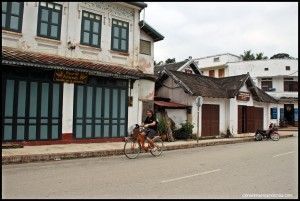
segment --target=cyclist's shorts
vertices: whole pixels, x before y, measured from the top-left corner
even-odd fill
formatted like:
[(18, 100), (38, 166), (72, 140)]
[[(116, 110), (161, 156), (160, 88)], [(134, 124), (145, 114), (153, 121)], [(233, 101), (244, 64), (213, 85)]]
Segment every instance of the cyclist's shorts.
[(143, 131), (147, 134), (145, 135), (151, 139), (154, 138), (157, 134), (158, 133), (154, 130), (155, 129), (147, 128)]

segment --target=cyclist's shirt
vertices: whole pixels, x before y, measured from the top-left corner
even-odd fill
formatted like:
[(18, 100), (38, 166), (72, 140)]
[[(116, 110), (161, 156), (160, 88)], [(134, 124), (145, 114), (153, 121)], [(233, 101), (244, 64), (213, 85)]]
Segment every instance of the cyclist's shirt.
[[(144, 124), (150, 124), (154, 122), (155, 120), (156, 122), (156, 120), (155, 116), (149, 117), (147, 115), (147, 117), (144, 122)], [(157, 129), (157, 123), (153, 126), (152, 126), (147, 127), (156, 131)]]

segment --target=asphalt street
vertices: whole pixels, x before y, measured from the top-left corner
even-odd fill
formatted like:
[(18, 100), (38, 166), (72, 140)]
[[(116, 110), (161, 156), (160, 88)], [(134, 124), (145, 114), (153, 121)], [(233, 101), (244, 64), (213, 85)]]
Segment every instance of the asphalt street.
[(252, 142), (204, 147), (180, 150), (165, 151), (162, 156), (156, 158), (148, 153), (142, 154), (136, 159), (131, 160), (123, 156), (118, 156), (57, 161), (7, 165), (2, 165), (2, 198), (120, 198), (181, 198), (240, 198), (244, 199), (253, 198), (298, 198), (298, 136), (282, 139), (276, 142), (272, 141)]

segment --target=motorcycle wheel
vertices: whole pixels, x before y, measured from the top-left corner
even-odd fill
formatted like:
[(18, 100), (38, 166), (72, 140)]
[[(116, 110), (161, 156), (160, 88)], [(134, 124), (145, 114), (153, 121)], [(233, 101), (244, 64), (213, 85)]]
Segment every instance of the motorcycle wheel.
[(258, 132), (255, 136), (255, 140), (257, 141), (261, 141), (263, 138), (263, 136), (259, 133)]
[(278, 141), (280, 137), (278, 133), (274, 133), (270, 135), (270, 138), (274, 141)]

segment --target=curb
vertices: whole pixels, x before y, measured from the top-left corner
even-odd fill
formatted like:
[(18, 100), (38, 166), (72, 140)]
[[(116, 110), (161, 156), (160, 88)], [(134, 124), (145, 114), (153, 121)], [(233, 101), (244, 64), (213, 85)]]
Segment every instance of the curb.
[[(13, 164), (27, 163), (31, 162), (50, 161), (56, 161), (70, 159), (80, 158), (97, 157), (101, 157), (117, 155), (123, 155), (123, 149), (115, 149), (111, 150), (92, 151), (80, 152), (61, 153), (49, 154), (44, 154), (24, 155), (6, 156), (2, 156), (2, 165)], [(196, 142), (191, 144), (173, 145), (169, 145), (164, 147), (164, 151), (174, 150), (179, 149), (184, 149), (200, 147), (209, 146), (239, 143), (253, 141), (254, 143), (253, 137), (248, 137), (250, 138), (245, 138), (232, 140), (228, 141), (204, 142), (202, 142), (198, 144)], [(293, 137), (295, 135), (292, 134), (288, 135), (281, 136), (281, 138)]]

